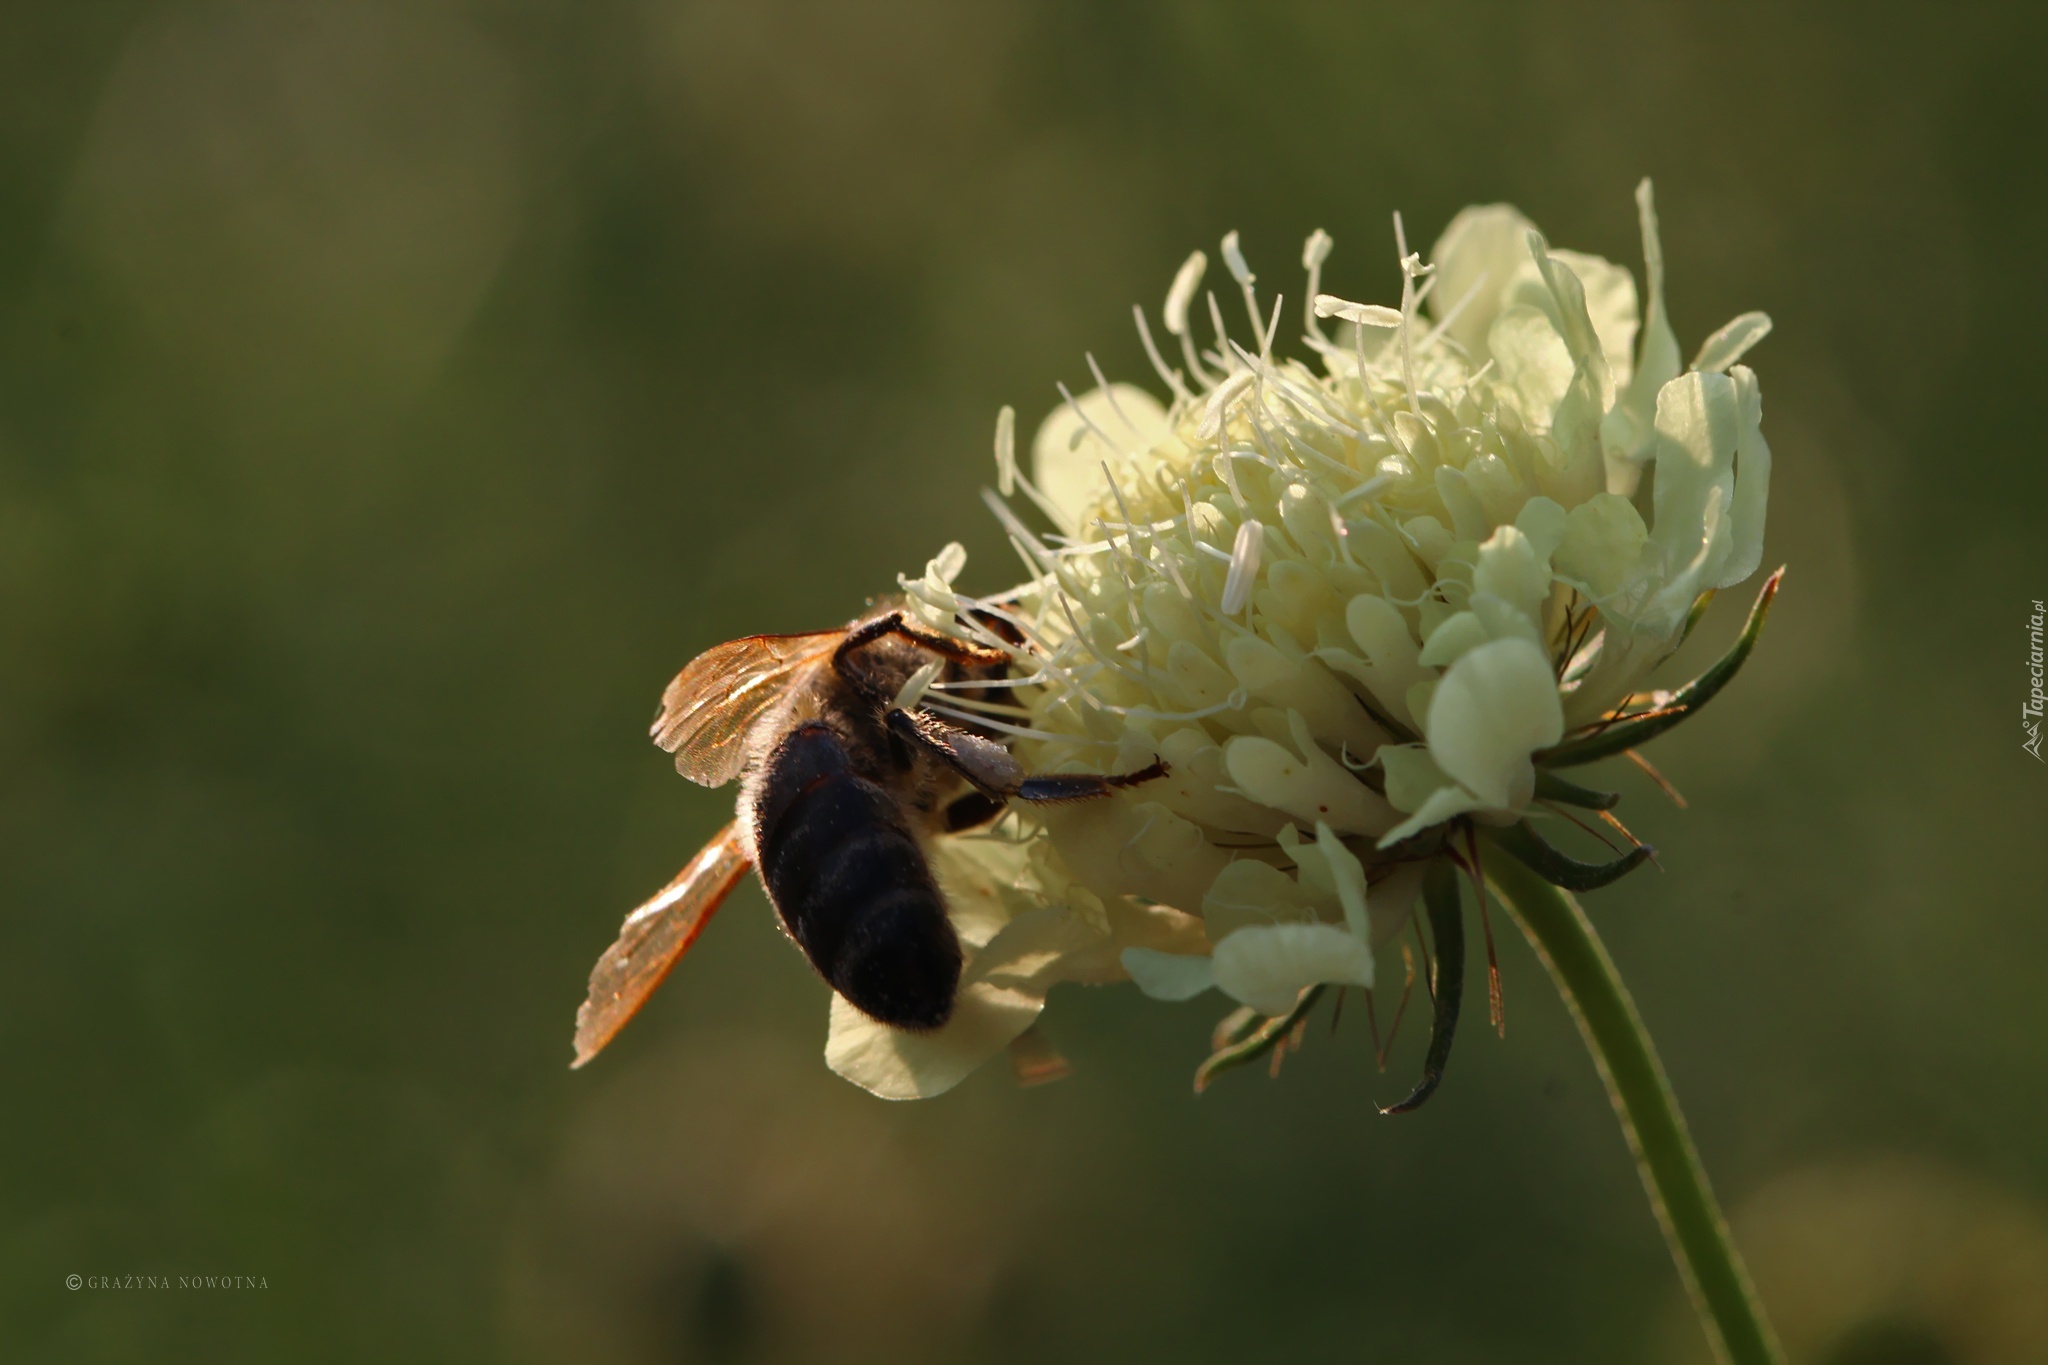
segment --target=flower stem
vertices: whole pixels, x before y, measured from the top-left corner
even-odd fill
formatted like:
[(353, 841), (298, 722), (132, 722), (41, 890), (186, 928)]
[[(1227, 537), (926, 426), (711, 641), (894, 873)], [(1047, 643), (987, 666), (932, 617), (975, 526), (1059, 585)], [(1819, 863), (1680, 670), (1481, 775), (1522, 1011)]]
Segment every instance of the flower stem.
[(1575, 900), (1490, 844), (1484, 854), (1485, 872), (1555, 981), (1587, 1042), (1632, 1151), (1652, 1207), (1718, 1359), (1728, 1365), (1780, 1365), (1782, 1355), (1712, 1191), (1655, 1048), (1596, 930)]

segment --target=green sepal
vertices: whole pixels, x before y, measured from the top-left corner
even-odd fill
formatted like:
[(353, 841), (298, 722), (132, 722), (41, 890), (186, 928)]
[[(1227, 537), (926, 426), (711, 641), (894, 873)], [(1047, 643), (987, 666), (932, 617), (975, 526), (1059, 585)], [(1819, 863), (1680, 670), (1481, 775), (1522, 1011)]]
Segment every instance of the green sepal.
[(1433, 862), (1426, 875), (1423, 896), (1435, 947), (1434, 1010), (1431, 1035), (1420, 1080), (1405, 1099), (1379, 1110), (1385, 1116), (1417, 1110), (1438, 1089), (1450, 1054), (1459, 1017), (1464, 974), (1464, 945), (1460, 895), (1455, 866), (1441, 857)]
[(1571, 891), (1589, 891), (1607, 886), (1649, 859), (1654, 851), (1650, 846), (1638, 844), (1622, 857), (1605, 864), (1584, 863), (1569, 857), (1552, 846), (1524, 821), (1512, 826), (1487, 829), (1485, 835), (1501, 848), (1550, 883)]
[(1615, 722), (1583, 738), (1568, 741), (1534, 758), (1539, 765), (1555, 768), (1581, 765), (1631, 749), (1666, 731), (1696, 712), (1735, 676), (1755, 646), (1786, 570), (1782, 566), (1765, 581), (1739, 638), (1717, 663), (1672, 695), (1668, 703), (1649, 714)]
[(1545, 769), (1538, 768), (1535, 779), (1534, 798), (1592, 810), (1609, 810), (1619, 803), (1620, 793), (1608, 792), (1581, 786)]
[(1689, 610), (1680, 632), (1674, 651), (1686, 643), (1716, 596), (1716, 590), (1708, 589), (1699, 595)]
[(1273, 1050), (1308, 1013), (1327, 987), (1319, 982), (1303, 990), (1295, 1005), (1286, 1015), (1268, 1018), (1243, 1038), (1218, 1048), (1198, 1068), (1194, 1080), (1195, 1093), (1201, 1094), (1218, 1074), (1259, 1059)]

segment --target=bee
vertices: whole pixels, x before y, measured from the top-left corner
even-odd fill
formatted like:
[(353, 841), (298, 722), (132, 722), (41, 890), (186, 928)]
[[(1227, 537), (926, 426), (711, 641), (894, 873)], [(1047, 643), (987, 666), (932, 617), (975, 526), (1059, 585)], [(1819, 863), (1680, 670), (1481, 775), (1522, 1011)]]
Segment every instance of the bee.
[[(841, 629), (807, 634), (750, 636), (720, 645), (696, 657), (669, 683), (650, 733), (684, 777), (711, 788), (741, 779), (734, 817), (667, 886), (627, 917), (616, 940), (594, 967), (574, 1035), (576, 1068), (593, 1058), (647, 1001), (750, 867), (756, 870), (783, 929), (831, 987), (871, 1019), (910, 1031), (934, 1031), (951, 1017), (964, 955), (926, 854), (933, 838), (993, 822), (1012, 800), (1052, 803), (1088, 800), (1167, 775), (1163, 760), (1121, 775), (1029, 775), (992, 728), (944, 719), (922, 703), (927, 686), (1006, 679), (1012, 654), (930, 629), (885, 603)], [(993, 639), (1022, 641), (1006, 621), (977, 613)]]

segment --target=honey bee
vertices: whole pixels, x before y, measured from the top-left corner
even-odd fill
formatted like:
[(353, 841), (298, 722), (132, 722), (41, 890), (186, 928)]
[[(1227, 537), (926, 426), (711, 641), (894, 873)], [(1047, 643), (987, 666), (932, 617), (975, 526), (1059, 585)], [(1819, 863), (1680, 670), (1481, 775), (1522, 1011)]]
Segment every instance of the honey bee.
[[(667, 687), (650, 735), (686, 778), (711, 788), (741, 778), (735, 816), (664, 889), (626, 917), (617, 940), (596, 963), (576, 1024), (574, 1067), (593, 1058), (646, 1002), (751, 866), (756, 869), (783, 928), (829, 985), (863, 1013), (882, 1023), (917, 1032), (937, 1029), (951, 1016), (963, 964), (963, 952), (925, 853), (932, 838), (993, 822), (1012, 800), (1052, 803), (1095, 799), (1166, 775), (1163, 760), (1123, 775), (1028, 775), (992, 728), (945, 720), (922, 703), (926, 686), (1003, 680), (1012, 655), (927, 628), (886, 602), (842, 629), (808, 634), (751, 636), (719, 645), (690, 662)], [(1018, 642), (1014, 628), (992, 616), (982, 619), (994, 638)]]

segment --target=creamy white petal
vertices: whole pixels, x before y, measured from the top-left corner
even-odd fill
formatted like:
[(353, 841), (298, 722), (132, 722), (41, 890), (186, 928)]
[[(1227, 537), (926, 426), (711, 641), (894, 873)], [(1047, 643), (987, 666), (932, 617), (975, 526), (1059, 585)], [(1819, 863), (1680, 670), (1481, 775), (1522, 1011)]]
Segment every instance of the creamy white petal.
[(1479, 364), (1488, 359), (1487, 336), (1526, 256), (1524, 238), (1532, 223), (1510, 204), (1470, 206), (1454, 217), (1432, 249), (1430, 258), (1436, 267), (1437, 283), (1430, 304), (1440, 319), (1449, 309), (1465, 303), (1447, 331)]
[(1728, 516), (1734, 492), (1734, 462), (1741, 418), (1734, 381), (1728, 376), (1690, 371), (1669, 382), (1659, 394), (1656, 419), (1655, 481), (1649, 543), (1662, 583), (1652, 618), (1660, 625), (1682, 616), (1699, 592), (1715, 585), (1733, 544)]
[(1134, 947), (1121, 950), (1122, 965), (1142, 992), (1151, 998), (1172, 1002), (1188, 1000), (1214, 987), (1215, 981), (1212, 961), (1208, 956), (1170, 954), (1147, 948)]
[(1568, 515), (1566, 509), (1550, 497), (1539, 495), (1528, 500), (1517, 515), (1514, 524), (1529, 540), (1534, 553), (1538, 560), (1547, 564), (1562, 542), (1568, 525)]
[(1558, 741), (1562, 734), (1562, 711), (1551, 663), (1540, 648), (1522, 639), (1494, 640), (1467, 653), (1445, 673), (1432, 698), (1427, 725), (1429, 752), (1443, 771), (1490, 807), (1506, 808), (1530, 771), (1530, 753)]
[(1634, 347), (1639, 327), (1639, 304), (1634, 276), (1627, 268), (1594, 255), (1553, 247), (1549, 255), (1569, 268), (1582, 287), (1585, 307), (1613, 382), (1625, 386), (1632, 372)]
[(880, 1098), (898, 1100), (929, 1098), (949, 1090), (1029, 1028), (1043, 1009), (1044, 995), (981, 982), (960, 991), (951, 1020), (940, 1030), (922, 1034), (893, 1029), (868, 1018), (835, 993), (832, 999), (830, 1025), (825, 1055), (828, 1066), (836, 1073)]
[(1217, 945), (1212, 959), (1216, 983), (1225, 993), (1269, 1016), (1285, 1015), (1293, 1006), (1302, 988), (1319, 983), (1354, 985), (1370, 988), (1373, 983), (1373, 957), (1367, 944), (1344, 927), (1322, 924), (1281, 924), (1240, 929)]
[(1724, 373), (1772, 331), (1772, 321), (1766, 313), (1754, 311), (1742, 314), (1724, 325), (1705, 340), (1689, 368), (1711, 373)]
[(1634, 505), (1625, 497), (1604, 491), (1569, 511), (1564, 537), (1554, 556), (1553, 567), (1558, 574), (1581, 585), (1598, 599), (1619, 590), (1639, 563), (1650, 533)]
[(1473, 581), (1474, 592), (1491, 594), (1511, 604), (1533, 620), (1550, 591), (1551, 574), (1548, 559), (1538, 554), (1532, 541), (1516, 525), (1502, 525), (1480, 546)]
[[(1319, 818), (1351, 833), (1377, 835), (1398, 818), (1386, 802), (1322, 750), (1303, 725), (1292, 733), (1298, 753), (1260, 735), (1231, 738), (1224, 750), (1225, 767), (1234, 783), (1251, 799), (1284, 811), (1311, 828)], [(1290, 725), (1299, 720), (1299, 713), (1290, 712)]]
[(1353, 752), (1368, 752), (1387, 737), (1358, 704), (1356, 698), (1319, 660), (1301, 651), (1290, 639), (1271, 642), (1248, 635), (1230, 640), (1225, 649), (1225, 666), (1252, 697), (1302, 715), (1315, 735), (1333, 744), (1347, 744)]
[(1336, 917), (1338, 907), (1326, 903), (1318, 891), (1270, 864), (1253, 859), (1242, 859), (1227, 866), (1216, 878), (1201, 905), (1203, 921), (1210, 942), (1219, 942), (1243, 927), (1281, 922), (1307, 922)]
[(1420, 810), (1425, 802), (1440, 788), (1452, 784), (1424, 744), (1385, 745), (1377, 752), (1376, 760), (1385, 774), (1385, 792), (1391, 804), (1401, 811), (1412, 813)]
[(1013, 920), (968, 961), (951, 1019), (941, 1028), (930, 1032), (908, 1032), (870, 1020), (835, 993), (825, 1058), (833, 1071), (884, 1099), (926, 1098), (947, 1091), (1028, 1028), (1042, 1010), (1049, 983), (1043, 978), (1084, 930), (1062, 905), (1034, 909)]
[(1753, 370), (1737, 364), (1728, 373), (1735, 386), (1738, 415), (1734, 496), (1730, 510), (1731, 546), (1715, 587), (1725, 587), (1740, 582), (1756, 570), (1761, 562), (1772, 457), (1762, 433), (1760, 387)]
[(1578, 368), (1550, 312), (1530, 304), (1520, 304), (1499, 312), (1487, 337), (1487, 348), (1503, 378), (1519, 396), (1521, 417), (1536, 430), (1548, 430)]
[(1052, 835), (1076, 878), (1105, 897), (1135, 894), (1178, 906), (1195, 905), (1231, 855), (1206, 842), (1199, 828), (1157, 801), (1139, 800), (1143, 788), (1102, 799), (1043, 808), (1037, 814)]
[(1485, 803), (1461, 786), (1450, 784), (1436, 790), (1424, 800), (1415, 814), (1380, 837), (1377, 847), (1384, 849), (1457, 815), (1482, 808)]
[(1420, 664), (1434, 668), (1447, 668), (1466, 653), (1493, 638), (1475, 612), (1465, 611), (1448, 616), (1432, 631), (1419, 656)]
[(1635, 492), (1644, 463), (1653, 450), (1653, 422), (1658, 396), (1663, 386), (1680, 373), (1681, 361), (1677, 340), (1669, 321), (1664, 298), (1664, 266), (1651, 182), (1645, 177), (1636, 190), (1646, 278), (1645, 312), (1634, 373), (1602, 428), (1602, 444), (1607, 447), (1607, 491), (1629, 497)]
[(1350, 931), (1362, 940), (1369, 942), (1371, 934), (1367, 909), (1367, 881), (1362, 863), (1343, 843), (1328, 823), (1318, 821), (1316, 847), (1325, 862), (1343, 911), (1346, 924)]
[(1133, 385), (1119, 383), (1078, 394), (1072, 403), (1056, 407), (1041, 425), (1033, 441), (1033, 481), (1059, 518), (1064, 534), (1079, 534), (1081, 520), (1109, 496), (1101, 467), (1127, 453), (1147, 451), (1171, 437), (1166, 411), (1151, 394)]

